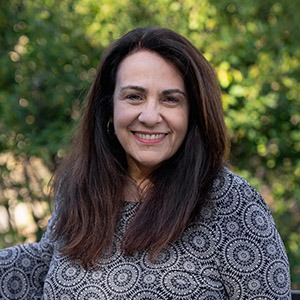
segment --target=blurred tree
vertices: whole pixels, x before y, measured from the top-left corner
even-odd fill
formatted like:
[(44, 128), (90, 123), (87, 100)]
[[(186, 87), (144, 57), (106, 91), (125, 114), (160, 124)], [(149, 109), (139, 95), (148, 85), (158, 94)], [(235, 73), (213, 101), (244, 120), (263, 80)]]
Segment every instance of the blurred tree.
[[(93, 1), (89, 0), (12, 0), (8, 2), (0, 1), (0, 130), (0, 209), (1, 215), (6, 216), (7, 222), (0, 221), (1, 247), (38, 238), (45, 227), (49, 212), (47, 183), (58, 162), (65, 154), (73, 127), (80, 115), (80, 107), (94, 76), (101, 52), (110, 42), (134, 27), (145, 25), (158, 25), (171, 28), (189, 38), (204, 54), (215, 67), (223, 93), (224, 109), (232, 143), (231, 163), (234, 169), (259, 189), (270, 206), (286, 246), (291, 264), (293, 287), (300, 288), (300, 237), (298, 233), (300, 226), (300, 189), (299, 185), (300, 173), (300, 72), (299, 27), (298, 22), (300, 2), (291, 0), (271, 0), (244, 2), (233, 0), (176, 0), (163, 0), (155, 2), (148, 0), (124, 0), (117, 2), (106, 0)], [(33, 220), (31, 232), (25, 232), (15, 218), (19, 203), (26, 206)]]

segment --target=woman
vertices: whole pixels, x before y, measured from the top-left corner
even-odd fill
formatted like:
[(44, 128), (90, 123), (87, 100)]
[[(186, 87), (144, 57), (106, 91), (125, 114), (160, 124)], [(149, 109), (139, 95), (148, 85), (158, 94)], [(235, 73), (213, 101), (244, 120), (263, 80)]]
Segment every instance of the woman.
[(56, 198), (56, 207), (46, 232), (39, 243), (19, 246), (4, 250), (0, 254), (1, 295), (2, 299), (31, 299), (42, 297), (46, 299), (290, 299), (289, 266), (283, 245), (267, 206), (259, 194), (243, 179), (232, 173), (225, 165), (228, 152), (228, 144), (218, 83), (214, 71), (205, 59), (189, 41), (171, 30), (160, 28), (147, 27), (133, 30), (115, 42), (103, 56), (95, 81), (90, 91), (82, 121), (70, 153), (57, 172), (54, 187)]

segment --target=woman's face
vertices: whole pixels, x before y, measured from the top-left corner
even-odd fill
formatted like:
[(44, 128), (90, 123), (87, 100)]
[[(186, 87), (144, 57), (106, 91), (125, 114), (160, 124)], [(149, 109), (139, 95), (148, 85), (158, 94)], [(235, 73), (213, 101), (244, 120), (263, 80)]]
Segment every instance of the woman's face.
[(178, 70), (170, 63), (156, 53), (145, 50), (142, 50), (129, 55), (120, 63), (117, 73), (116, 84), (114, 94), (114, 107), (113, 120), (115, 132), (118, 139), (127, 154), (128, 165), (131, 176), (136, 179), (142, 179), (146, 176), (166, 160), (173, 156), (179, 148), (183, 141), (186, 135), (188, 124), (188, 116), (189, 106), (184, 82)]

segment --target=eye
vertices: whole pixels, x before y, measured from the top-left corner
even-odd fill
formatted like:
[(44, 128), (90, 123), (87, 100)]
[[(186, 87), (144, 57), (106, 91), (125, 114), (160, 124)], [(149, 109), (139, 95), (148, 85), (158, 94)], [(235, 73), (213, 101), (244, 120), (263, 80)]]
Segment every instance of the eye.
[(177, 97), (173, 96), (168, 96), (164, 98), (163, 101), (164, 102), (171, 105), (175, 105), (179, 103), (180, 101), (181, 100)]
[(138, 94), (132, 93), (133, 94), (129, 94), (125, 96), (125, 99), (127, 99), (131, 101), (141, 101), (143, 100), (142, 96)]

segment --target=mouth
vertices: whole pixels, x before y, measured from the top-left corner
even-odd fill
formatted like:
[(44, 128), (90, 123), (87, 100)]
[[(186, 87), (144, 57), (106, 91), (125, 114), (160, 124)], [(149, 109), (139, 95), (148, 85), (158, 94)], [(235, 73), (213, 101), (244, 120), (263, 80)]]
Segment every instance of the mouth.
[(133, 132), (133, 133), (139, 140), (150, 141), (159, 141), (163, 139), (167, 134), (163, 133), (153, 133), (153, 134), (137, 132)]

